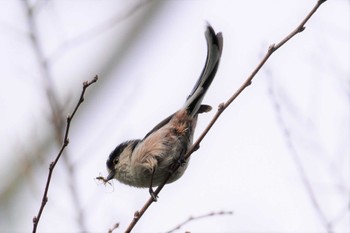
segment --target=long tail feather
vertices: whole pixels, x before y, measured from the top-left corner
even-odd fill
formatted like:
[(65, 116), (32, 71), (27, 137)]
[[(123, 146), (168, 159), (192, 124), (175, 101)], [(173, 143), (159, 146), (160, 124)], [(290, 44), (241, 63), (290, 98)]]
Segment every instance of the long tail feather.
[(185, 108), (189, 111), (189, 114), (193, 116), (197, 114), (204, 97), (214, 78), (218, 68), (222, 52), (223, 46), (223, 38), (220, 32), (216, 34), (213, 28), (208, 24), (206, 28), (205, 34), (207, 45), (207, 56), (204, 68), (190, 95), (189, 95), (185, 104)]

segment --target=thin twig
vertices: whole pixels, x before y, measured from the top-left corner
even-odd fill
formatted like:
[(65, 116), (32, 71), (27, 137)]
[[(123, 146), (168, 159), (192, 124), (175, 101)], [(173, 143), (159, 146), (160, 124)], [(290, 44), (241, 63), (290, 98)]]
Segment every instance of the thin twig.
[(50, 184), (53, 171), (65, 148), (66, 148), (69, 143), (69, 138), (68, 138), (71, 122), (81, 104), (83, 103), (84, 99), (84, 95), (87, 88), (98, 80), (98, 76), (95, 76), (90, 82), (86, 81), (83, 83), (83, 87), (79, 100), (72, 113), (72, 114), (67, 116), (67, 122), (63, 142), (59, 152), (56, 157), (55, 160), (50, 163), (48, 175), (44, 192), (42, 199), (41, 205), (39, 209), (38, 213), (33, 219), (33, 231), (31, 232), (35, 233), (42, 214), (44, 208), (48, 200), (48, 192)]
[(119, 228), (119, 223), (115, 223), (108, 231), (108, 233), (112, 233), (115, 229)]
[(204, 218), (213, 217), (211, 216), (226, 215), (233, 215), (233, 212), (231, 211), (221, 211), (219, 212), (213, 212), (206, 214), (192, 217), (192, 216), (190, 217), (186, 220), (176, 226), (172, 229), (166, 232), (167, 233), (171, 233), (175, 231), (180, 229), (182, 227), (190, 222)]
[[(253, 79), (258, 72), (266, 62), (273, 53), (281, 47), (292, 38), (296, 35), (301, 32), (305, 29), (305, 25), (308, 21), (314, 14), (317, 10), (326, 0), (318, 0), (315, 5), (308, 14), (296, 28), (288, 35), (278, 43), (270, 45), (267, 52), (260, 62), (246, 80), (236, 92), (224, 103), (220, 104), (216, 113), (211, 121), (196, 141), (191, 147), (184, 157), (187, 160), (191, 155), (199, 146), (199, 145), (220, 116), (224, 111), (252, 82)], [(151, 196), (141, 209), (137, 211), (125, 232), (130, 232), (135, 226), (139, 220), (154, 201)], [(155, 196), (157, 196), (171, 176), (170, 172), (168, 176), (165, 180), (154, 192)], [(179, 167), (179, 165), (174, 167), (173, 171), (176, 171)]]
[[(23, 2), (26, 12), (29, 34), (30, 41), (33, 48), (33, 52), (36, 57), (40, 69), (40, 73), (44, 86), (45, 94), (46, 94), (50, 109), (51, 113), (50, 119), (53, 125), (55, 139), (58, 146), (62, 145), (62, 136), (64, 132), (65, 120), (65, 116), (61, 113), (63, 113), (63, 109), (61, 104), (58, 98), (54, 85), (50, 64), (44, 54), (45, 54), (43, 47), (41, 43), (38, 23), (36, 15), (40, 12), (38, 12), (41, 6), (39, 5), (47, 2), (43, 1), (38, 1), (32, 6), (29, 0), (25, 0), (21, 2)], [(66, 156), (63, 157), (63, 162), (66, 167), (69, 174), (68, 186), (73, 200), (74, 207), (77, 212), (77, 222), (80, 227), (81, 231), (86, 231), (84, 220), (84, 213), (81, 206), (81, 201), (78, 195), (76, 187), (76, 179), (74, 167), (69, 159), (71, 157), (67, 155), (67, 149), (65, 152)]]

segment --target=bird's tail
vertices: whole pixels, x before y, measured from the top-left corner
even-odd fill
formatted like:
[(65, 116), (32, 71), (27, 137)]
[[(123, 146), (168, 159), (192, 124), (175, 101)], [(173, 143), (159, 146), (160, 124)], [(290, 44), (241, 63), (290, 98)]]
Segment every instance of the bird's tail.
[(213, 28), (208, 24), (206, 28), (205, 34), (207, 45), (207, 56), (204, 68), (190, 95), (188, 97), (185, 104), (185, 108), (188, 110), (189, 114), (193, 116), (199, 113), (201, 104), (206, 93), (208, 89), (214, 78), (218, 68), (222, 52), (223, 46), (223, 40), (222, 33), (220, 32), (216, 34)]

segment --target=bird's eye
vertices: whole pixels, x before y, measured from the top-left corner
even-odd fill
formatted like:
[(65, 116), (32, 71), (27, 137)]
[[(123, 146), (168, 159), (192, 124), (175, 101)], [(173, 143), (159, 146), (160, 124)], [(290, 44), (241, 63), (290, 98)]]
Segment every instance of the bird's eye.
[(119, 162), (119, 159), (114, 159), (113, 162), (114, 166), (115, 165)]

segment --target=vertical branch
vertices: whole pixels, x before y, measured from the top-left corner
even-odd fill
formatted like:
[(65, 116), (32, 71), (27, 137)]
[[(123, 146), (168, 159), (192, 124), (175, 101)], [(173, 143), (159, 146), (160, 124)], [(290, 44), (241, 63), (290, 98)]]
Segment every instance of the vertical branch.
[[(36, 22), (35, 13), (37, 12), (35, 6), (31, 6), (29, 0), (23, 0), (24, 7), (26, 11), (26, 13), (29, 31), (29, 35), (33, 49), (35, 55), (37, 59), (42, 79), (44, 84), (44, 88), (50, 108), (51, 114), (50, 118), (52, 123), (54, 127), (54, 132), (56, 144), (58, 145), (62, 144), (62, 140), (62, 136), (64, 127), (64, 121), (65, 117), (62, 113), (62, 107), (58, 100), (56, 92), (54, 87), (52, 73), (51, 75), (49, 64), (46, 58), (45, 58), (43, 50), (39, 40), (39, 33), (38, 26)], [(71, 157), (67, 155), (63, 157), (63, 161), (66, 167), (69, 174), (70, 179), (68, 180), (69, 184), (69, 189), (76, 209), (78, 214), (78, 224), (83, 232), (87, 229), (85, 229), (84, 217), (79, 197), (77, 192), (76, 185), (76, 181), (75, 170), (69, 159)], [(63, 144), (66, 144), (65, 140)]]
[(93, 80), (89, 82), (85, 82), (83, 83), (83, 87), (79, 100), (74, 109), (71, 115), (69, 115), (66, 119), (66, 125), (65, 132), (62, 145), (61, 146), (60, 150), (54, 161), (51, 162), (49, 167), (49, 171), (43, 196), (42, 199), (41, 205), (39, 209), (38, 213), (33, 219), (33, 231), (31, 232), (35, 233), (43, 211), (46, 204), (48, 200), (48, 192), (53, 172), (56, 165), (58, 161), (61, 157), (63, 153), (63, 152), (69, 143), (69, 138), (68, 138), (71, 122), (77, 111), (80, 105), (83, 103), (84, 99), (84, 95), (87, 88), (98, 80), (98, 76), (95, 76)]

